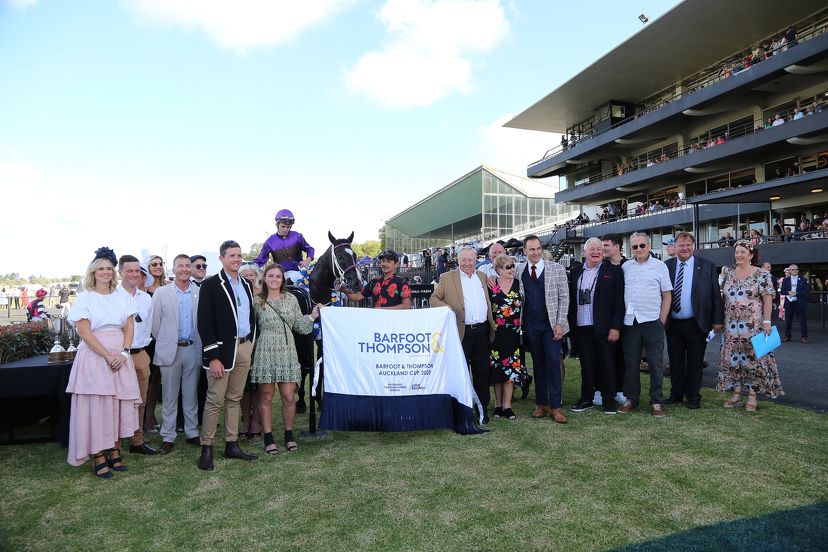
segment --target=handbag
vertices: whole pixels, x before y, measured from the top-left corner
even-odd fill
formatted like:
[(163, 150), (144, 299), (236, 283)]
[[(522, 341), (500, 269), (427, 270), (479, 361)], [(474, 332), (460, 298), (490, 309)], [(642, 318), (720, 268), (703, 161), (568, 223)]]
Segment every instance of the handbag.
[(765, 333), (761, 332), (750, 339), (752, 345), (757, 359), (762, 357), (776, 349), (781, 345), (781, 339), (776, 327), (772, 326), (770, 335), (765, 335)]

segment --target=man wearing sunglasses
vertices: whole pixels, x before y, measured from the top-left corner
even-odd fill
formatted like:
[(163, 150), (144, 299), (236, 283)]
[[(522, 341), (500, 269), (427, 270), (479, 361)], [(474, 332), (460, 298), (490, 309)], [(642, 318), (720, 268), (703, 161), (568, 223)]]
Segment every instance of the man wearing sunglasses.
[(190, 280), (196, 287), (200, 287), (207, 274), (207, 267), (206, 258), (202, 255), (194, 255), (190, 257), (192, 274)]
[[(259, 254), (254, 261), (259, 268), (263, 267), (271, 258), (274, 263), (280, 264), (285, 272), (298, 271), (300, 267), (307, 267), (314, 258), (314, 250), (306, 241), (302, 234), (291, 229), (296, 220), (291, 210), (283, 209), (277, 212), (275, 219), (277, 227), (277, 233), (272, 235), (265, 241)], [(305, 258), (301, 255), (305, 252)]]
[(625, 285), (624, 298), (626, 311), (624, 317), (623, 346), (626, 367), (624, 395), (628, 398), (618, 411), (627, 414), (638, 407), (641, 389), (639, 369), (642, 348), (646, 347), (648, 362), (650, 370), (650, 402), (653, 416), (661, 418), (665, 416), (662, 393), (664, 362), (665, 327), (670, 307), (673, 287), (666, 264), (650, 255), (651, 247), (649, 235), (637, 231), (629, 238), (634, 259), (622, 265)]

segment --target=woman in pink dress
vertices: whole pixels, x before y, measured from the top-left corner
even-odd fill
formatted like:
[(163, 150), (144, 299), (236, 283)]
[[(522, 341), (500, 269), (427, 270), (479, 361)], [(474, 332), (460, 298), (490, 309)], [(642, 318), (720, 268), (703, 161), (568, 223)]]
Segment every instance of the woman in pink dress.
[(137, 311), (133, 298), (128, 294), (117, 291), (115, 272), (117, 261), (113, 250), (103, 247), (95, 251), (95, 257), (87, 269), (84, 284), (85, 292), (79, 294), (68, 316), (69, 321), (75, 325), (82, 340), (72, 367), (66, 391), (72, 394), (69, 436), (68, 463), (77, 466), (84, 464), (92, 455), (95, 476), (111, 479), (114, 471), (127, 471), (121, 459), (120, 439), (131, 437), (138, 428), (138, 410), (141, 400), (136, 373), (129, 350), (134, 330), (134, 315)]

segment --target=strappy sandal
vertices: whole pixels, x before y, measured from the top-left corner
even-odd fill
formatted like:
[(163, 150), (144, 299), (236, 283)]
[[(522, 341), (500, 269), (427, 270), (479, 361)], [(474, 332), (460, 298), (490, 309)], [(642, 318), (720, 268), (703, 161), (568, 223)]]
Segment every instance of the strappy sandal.
[(514, 420), (516, 419), (516, 415), (511, 407), (503, 410), (503, 417), (507, 418), (509, 420)]
[(112, 470), (120, 472), (124, 472), (128, 471), (128, 467), (123, 464), (122, 459), (120, 455), (120, 449), (110, 449), (110, 454), (107, 460), (109, 466)]
[(286, 447), (289, 452), (294, 452), (298, 451), (298, 444), (294, 441), (290, 441), (286, 442)]
[(278, 454), (280, 452), (276, 444), (272, 443), (273, 444), (266, 445), (264, 450), (270, 455), (274, 456)]
[(741, 391), (737, 392), (734, 391), (731, 398), (725, 401), (724, 408), (736, 408), (742, 404), (742, 395)]
[(745, 404), (745, 411), (750, 412), (756, 412), (757, 408), (757, 398), (756, 394), (750, 394)]
[[(95, 476), (103, 479), (107, 479), (112, 478), (114, 474), (112, 472), (109, 468), (109, 464), (104, 454), (98, 454), (93, 457), (93, 470)], [(101, 463), (96, 461), (102, 459)]]

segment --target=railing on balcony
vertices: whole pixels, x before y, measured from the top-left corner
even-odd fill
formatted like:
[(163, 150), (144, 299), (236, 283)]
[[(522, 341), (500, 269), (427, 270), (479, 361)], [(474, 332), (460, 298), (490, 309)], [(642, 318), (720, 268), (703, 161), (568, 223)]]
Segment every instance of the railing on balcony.
[(530, 167), (562, 152), (572, 148), (582, 141), (589, 140), (621, 126), (659, 109), (672, 102), (734, 75), (739, 74), (766, 59), (785, 52), (802, 43), (819, 36), (825, 32), (826, 24), (822, 22), (813, 24), (804, 31), (797, 33), (797, 42), (795, 46), (782, 45), (766, 50), (762, 50), (758, 58), (754, 58), (751, 53), (747, 56), (737, 56), (717, 65), (717, 69), (704, 71), (702, 75), (695, 79), (682, 84), (684, 91), (664, 96), (660, 96), (657, 102), (646, 107), (641, 111), (598, 132), (593, 129), (586, 134), (563, 136), (561, 144), (546, 151), (542, 158), (530, 163)]
[[(652, 166), (701, 151), (709, 149), (766, 129), (760, 122), (750, 122), (742, 125), (733, 126), (726, 132), (715, 137), (710, 137), (705, 143), (697, 142), (678, 150), (672, 155), (663, 154), (657, 158), (651, 158), (646, 161), (640, 160), (625, 164), (617, 164), (614, 170), (590, 176), (589, 181), (567, 187), (568, 189), (592, 184)], [(784, 122), (791, 122), (794, 111), (780, 114)], [(807, 115), (803, 114), (803, 118), (810, 116), (811, 112)]]

